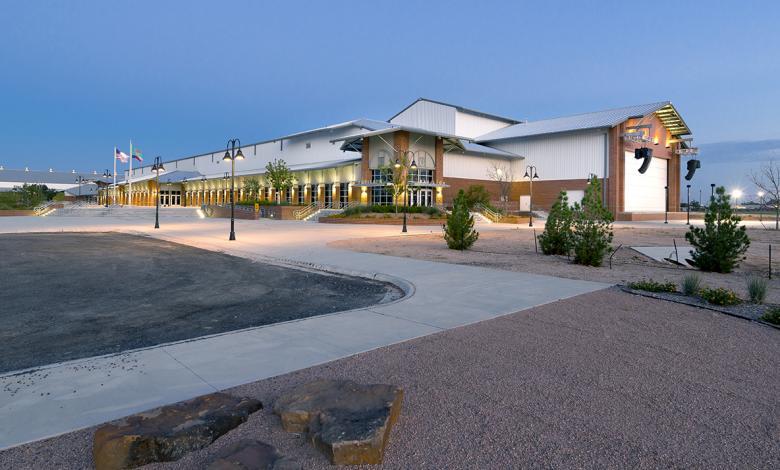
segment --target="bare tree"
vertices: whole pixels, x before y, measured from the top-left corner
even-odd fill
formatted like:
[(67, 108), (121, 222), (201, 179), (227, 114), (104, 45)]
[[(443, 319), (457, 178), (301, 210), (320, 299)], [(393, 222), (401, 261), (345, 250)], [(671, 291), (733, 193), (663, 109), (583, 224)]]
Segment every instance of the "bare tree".
[(751, 173), (750, 178), (754, 185), (764, 192), (768, 205), (774, 208), (775, 212), (775, 230), (780, 230), (780, 166), (772, 159), (766, 164), (762, 165), (759, 171)]
[(499, 163), (493, 162), (487, 172), (487, 177), (499, 184), (500, 196), (504, 211), (507, 212), (508, 204), (511, 191), (511, 184), (513, 180), (513, 174), (510, 167)]

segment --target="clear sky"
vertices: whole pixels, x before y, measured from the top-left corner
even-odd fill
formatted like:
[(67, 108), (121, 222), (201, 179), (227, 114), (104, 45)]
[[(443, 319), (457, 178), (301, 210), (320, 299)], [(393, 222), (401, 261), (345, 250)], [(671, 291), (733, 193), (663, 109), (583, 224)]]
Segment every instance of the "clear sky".
[(0, 164), (12, 168), (100, 170), (111, 167), (113, 145), (127, 149), (131, 137), (149, 158), (159, 154), (167, 159), (222, 148), (229, 137), (238, 137), (247, 143), (359, 117), (386, 119), (418, 97), (422, 96), (521, 119), (536, 119), (669, 99), (678, 107), (700, 143), (780, 138), (780, 2), (733, 2), (691, 1), (617, 2), (365, 1), (282, 2), (236, 1), (0, 1)]

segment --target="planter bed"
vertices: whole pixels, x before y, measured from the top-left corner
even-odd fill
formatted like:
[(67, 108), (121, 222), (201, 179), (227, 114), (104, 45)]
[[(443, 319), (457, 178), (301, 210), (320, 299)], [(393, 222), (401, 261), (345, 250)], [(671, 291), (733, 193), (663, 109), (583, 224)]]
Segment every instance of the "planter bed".
[[(403, 225), (403, 216), (384, 217), (380, 215), (377, 217), (370, 216), (366, 217), (320, 217), (319, 222), (323, 223), (346, 224), (370, 224), (393, 225)], [(412, 214), (407, 216), (407, 225), (442, 225), (446, 223), (446, 218), (429, 218), (421, 217), (417, 214)]]

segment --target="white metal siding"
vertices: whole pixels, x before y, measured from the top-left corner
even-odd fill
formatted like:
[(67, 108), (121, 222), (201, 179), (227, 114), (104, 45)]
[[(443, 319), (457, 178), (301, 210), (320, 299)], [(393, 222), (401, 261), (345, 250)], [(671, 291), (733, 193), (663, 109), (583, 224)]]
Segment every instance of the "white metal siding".
[(580, 179), (586, 179), (591, 173), (595, 174), (600, 178), (604, 177), (605, 154), (606, 144), (606, 132), (588, 132), (572, 133), (502, 141), (488, 144), (492, 147), (511, 152), (526, 157), (521, 166), (536, 165), (540, 180)]
[(426, 101), (418, 101), (390, 121), (390, 123), (411, 127), (449, 134), (455, 134), (456, 126), (456, 109), (453, 107)]
[(507, 122), (467, 113), (457, 111), (456, 115), (455, 128), (454, 134), (460, 136), (474, 138), (508, 126)]
[(641, 165), (641, 161), (634, 158), (634, 152), (627, 152), (625, 154), (625, 174), (624, 211), (629, 212), (663, 212), (666, 198), (665, 187), (667, 183), (667, 160), (659, 158), (652, 158), (650, 166), (644, 174), (639, 174), (638, 169)]
[[(507, 160), (498, 158), (489, 158), (459, 153), (450, 153), (448, 152), (444, 154), (444, 177), (473, 179), (478, 180), (491, 180), (489, 174), (494, 164), (509, 168), (510, 164)], [(518, 180), (517, 174), (515, 174), (515, 180)]]

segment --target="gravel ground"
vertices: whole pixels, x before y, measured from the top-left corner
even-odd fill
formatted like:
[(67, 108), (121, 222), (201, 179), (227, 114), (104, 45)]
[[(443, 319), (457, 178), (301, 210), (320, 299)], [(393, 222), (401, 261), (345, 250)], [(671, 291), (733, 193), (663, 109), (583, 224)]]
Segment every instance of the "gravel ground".
[[(481, 266), (500, 269), (620, 284), (645, 279), (679, 282), (684, 275), (694, 271), (682, 268), (676, 268), (656, 261), (626, 247), (631, 246), (672, 246), (675, 239), (678, 245), (687, 244), (684, 238), (686, 227), (642, 228), (618, 227), (614, 231), (613, 246), (625, 245), (614, 256), (611, 271), (606, 259), (603, 267), (597, 268), (574, 265), (566, 257), (537, 255), (534, 248), (533, 231), (526, 227), (514, 230), (483, 231), (472, 249), (463, 252), (448, 249), (439, 231), (426, 235), (355, 239), (332, 242), (329, 246), (357, 251), (451, 263)], [(773, 244), (775, 248), (775, 258), (780, 258), (780, 232), (772, 230), (747, 229), (752, 242), (746, 259), (733, 274), (701, 273), (703, 284), (712, 287), (725, 287), (736, 291), (743, 298), (747, 297), (746, 280), (750, 275), (766, 276), (768, 267), (768, 245)], [(775, 263), (775, 275), (769, 284), (767, 303), (780, 303), (780, 274)], [(536, 234), (541, 234), (544, 228), (538, 228)]]
[(353, 277), (328, 275), (272, 265), (150, 238), (116, 233), (30, 233), (0, 235), (0, 325), (0, 373), (62, 361), (116, 352), (228, 331), (374, 305), (401, 296), (401, 291), (387, 284)]
[[(776, 367), (780, 349), (780, 335), (775, 329), (709, 311), (628, 294), (614, 288), (549, 304), (500, 318), (379, 349), (301, 371), (231, 389), (230, 393), (260, 398), (268, 407), (209, 447), (189, 455), (179, 461), (147, 468), (196, 469), (214, 452), (236, 440), (249, 437), (267, 441), (308, 468), (327, 468), (327, 461), (300, 436), (284, 433), (269, 407), (275, 398), (290, 388), (317, 378), (348, 378), (367, 383), (387, 382), (400, 385), (406, 391), (401, 416), (393, 432), (383, 467), (394, 468), (779, 468), (780, 458), (780, 368)], [(90, 468), (92, 428), (0, 452), (0, 468)]]

